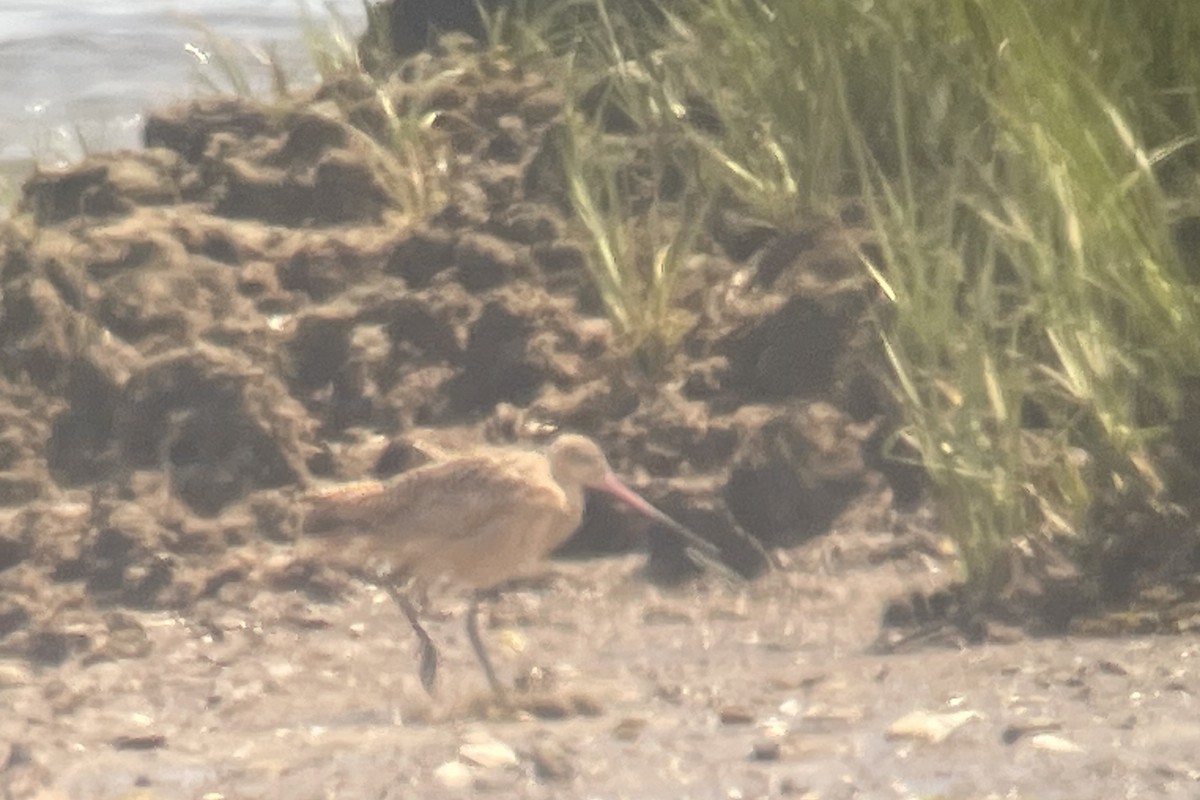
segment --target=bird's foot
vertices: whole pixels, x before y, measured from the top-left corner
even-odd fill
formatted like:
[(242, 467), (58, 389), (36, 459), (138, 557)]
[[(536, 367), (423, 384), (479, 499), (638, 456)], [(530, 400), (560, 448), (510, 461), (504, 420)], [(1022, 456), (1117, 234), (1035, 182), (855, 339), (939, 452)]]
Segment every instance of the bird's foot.
[(439, 659), (439, 655), (436, 648), (430, 642), (422, 642), (420, 657), (419, 675), (422, 685), (428, 694), (432, 696), (435, 692)]

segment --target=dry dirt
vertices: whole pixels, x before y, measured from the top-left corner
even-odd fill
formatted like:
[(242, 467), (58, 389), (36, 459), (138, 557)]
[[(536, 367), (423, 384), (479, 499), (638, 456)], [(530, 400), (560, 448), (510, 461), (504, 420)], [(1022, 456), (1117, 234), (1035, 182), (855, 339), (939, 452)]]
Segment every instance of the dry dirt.
[[(93, 156), (75, 168), (36, 175), (0, 236), (0, 652), (0, 796), (54, 798), (539, 796), (543, 797), (1081, 798), (1198, 796), (1195, 634), (1114, 639), (1036, 638), (994, 623), (971, 631), (978, 641), (885, 628), (953, 617), (953, 562), (922, 504), (921, 476), (882, 457), (890, 417), (865, 322), (876, 294), (852, 254), (865, 235), (848, 220), (819, 220), (802, 230), (780, 231), (719, 205), (678, 289), (689, 322), (672, 361), (652, 375), (632, 364), (615, 339), (585, 272), (586, 248), (568, 221), (553, 147), (561, 97), (546, 79), (492, 58), (465, 53), (419, 57), (386, 86), (395, 109), (434, 110), (449, 164), (436, 214), (414, 204), (403, 169), (363, 132), (385, 124), (373, 88), (350, 80), (283, 107), (217, 98), (151, 115), (144, 152)], [(433, 628), (446, 657), (436, 698), (420, 690), (413, 637), (385, 593), (296, 556), (297, 493), (324, 482), (388, 476), (413, 466), (430, 447), (538, 440), (561, 428), (594, 435), (638, 491), (716, 544), (743, 582), (701, 572), (674, 546), (599, 502), (547, 576), (498, 600), (485, 627), (513, 693), (503, 704), (488, 696), (461, 629), (462, 597), (448, 590), (432, 598)], [(1148, 627), (1191, 631), (1196, 620), (1177, 614)], [(771, 571), (753, 539), (778, 552), (783, 565)], [(1194, 609), (1195, 593), (1183, 586), (1168, 601)]]

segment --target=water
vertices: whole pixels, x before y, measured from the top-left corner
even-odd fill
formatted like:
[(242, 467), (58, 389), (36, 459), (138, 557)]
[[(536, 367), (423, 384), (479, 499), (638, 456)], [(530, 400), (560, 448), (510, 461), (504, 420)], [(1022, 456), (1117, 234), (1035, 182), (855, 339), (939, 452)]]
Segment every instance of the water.
[[(225, 87), (229, 83), (212, 61), (202, 63), (204, 55), (214, 49), (209, 34), (196, 28), (196, 21), (234, 48), (264, 96), (268, 94), (269, 73), (260, 60), (263, 45), (274, 44), (278, 55), (297, 84), (314, 80), (303, 40), (303, 7), (298, 0), (117, 0), (100, 3), (80, 3), (76, 0), (0, 0), (0, 184), (18, 182), (38, 163), (51, 167), (77, 160), (86, 152), (138, 147), (146, 111), (205, 93), (203, 74)], [(365, 26), (362, 0), (333, 0), (309, 5), (310, 17), (328, 22), (330, 8), (344, 20), (354, 36)]]

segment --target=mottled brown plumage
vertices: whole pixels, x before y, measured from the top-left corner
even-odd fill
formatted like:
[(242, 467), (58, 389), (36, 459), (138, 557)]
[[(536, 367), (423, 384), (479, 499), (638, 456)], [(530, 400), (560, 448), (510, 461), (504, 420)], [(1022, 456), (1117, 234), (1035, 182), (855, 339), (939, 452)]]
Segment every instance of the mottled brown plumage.
[[(428, 581), (446, 577), (476, 591), (466, 620), (472, 643), (494, 690), (501, 690), (477, 630), (477, 614), (480, 593), (527, 574), (578, 527), (582, 519), (586, 489), (609, 493), (684, 537), (691, 546), (713, 555), (713, 546), (668, 518), (616, 479), (598, 445), (585, 437), (564, 433), (543, 453), (500, 449), (484, 451), (414, 468), (390, 481), (348, 484), (308, 494), (307, 529), (333, 529), (325, 550), (336, 560), (359, 569)], [(437, 653), (409, 601), (397, 591), (392, 592), (422, 641), (422, 681), (431, 689), (436, 675)]]

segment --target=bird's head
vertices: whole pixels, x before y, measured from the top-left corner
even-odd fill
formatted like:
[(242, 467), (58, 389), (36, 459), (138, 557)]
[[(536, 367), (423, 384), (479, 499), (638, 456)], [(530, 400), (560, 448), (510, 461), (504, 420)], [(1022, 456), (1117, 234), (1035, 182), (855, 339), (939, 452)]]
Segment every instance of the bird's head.
[(578, 491), (578, 487), (605, 493), (621, 501), (640, 514), (657, 522), (680, 538), (690, 547), (713, 559), (720, 560), (720, 552), (716, 547), (656, 508), (622, 483), (612, 471), (600, 447), (592, 440), (576, 434), (562, 434), (548, 447), (547, 456), (553, 478), (568, 492)]
[(596, 489), (602, 489), (611, 478), (611, 469), (600, 447), (594, 442), (586, 437), (574, 434), (562, 434), (552, 443), (547, 454), (552, 474), (561, 485), (573, 485)]

